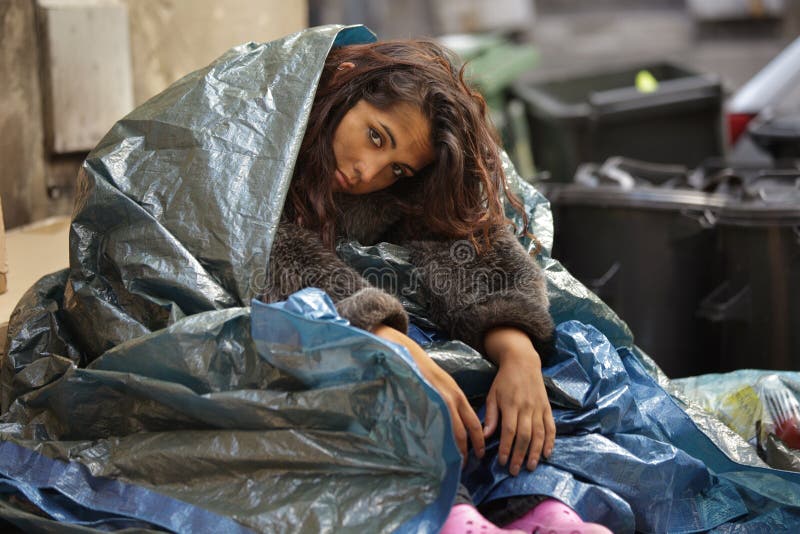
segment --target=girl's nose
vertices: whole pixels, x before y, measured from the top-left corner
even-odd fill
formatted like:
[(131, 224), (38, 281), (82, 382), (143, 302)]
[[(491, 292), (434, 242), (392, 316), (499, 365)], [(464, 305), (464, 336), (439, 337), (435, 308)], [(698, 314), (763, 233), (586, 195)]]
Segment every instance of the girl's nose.
[(380, 173), (381, 167), (381, 162), (376, 159), (364, 159), (357, 162), (354, 166), (357, 177), (361, 182), (368, 183)]

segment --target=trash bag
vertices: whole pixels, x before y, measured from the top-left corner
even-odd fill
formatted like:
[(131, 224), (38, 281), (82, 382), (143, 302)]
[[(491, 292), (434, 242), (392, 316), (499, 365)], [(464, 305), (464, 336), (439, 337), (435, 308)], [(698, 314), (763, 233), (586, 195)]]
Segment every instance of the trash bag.
[[(600, 521), (621, 532), (773, 529), (799, 524), (800, 474), (766, 468), (747, 443), (714, 418), (672, 393), (669, 380), (635, 345), (626, 324), (551, 257), (552, 219), (547, 200), (517, 176), (507, 157), (503, 162), (512, 187), (523, 198), (532, 236), (521, 239), (544, 268), (557, 329), (556, 350), (544, 367), (559, 432), (553, 454), (534, 471), (513, 478), (496, 463), (496, 437), (483, 461), (470, 456), (462, 472), (445, 403), (421, 376), (405, 350), (345, 323), (324, 293), (310, 287), (273, 306), (251, 301), (263, 285), (270, 248), (325, 56), (332, 46), (375, 39), (365, 27), (328, 26), (304, 31), (273, 42), (236, 47), (206, 68), (190, 74), (118, 122), (83, 163), (70, 232), (70, 269), (44, 277), (27, 292), (12, 315), (0, 376), (0, 520), (25, 529), (85, 532), (128, 528), (185, 532), (436, 532), (443, 524), (461, 479), (479, 503), (514, 495), (543, 494), (560, 498), (590, 520)], [(395, 288), (415, 322), (411, 332), (478, 405), (491, 384), (494, 367), (462, 342), (442, 338), (411, 285)], [(354, 266), (391, 268), (396, 280), (414, 281), (406, 250), (389, 243), (370, 247), (344, 242), (338, 252)], [(509, 211), (520, 230), (524, 221)]]
[(765, 370), (745, 369), (724, 374), (703, 375), (673, 381), (673, 387), (722, 421), (732, 430), (757, 449), (760, 457), (771, 467), (800, 472), (800, 373), (792, 371), (777, 372)]

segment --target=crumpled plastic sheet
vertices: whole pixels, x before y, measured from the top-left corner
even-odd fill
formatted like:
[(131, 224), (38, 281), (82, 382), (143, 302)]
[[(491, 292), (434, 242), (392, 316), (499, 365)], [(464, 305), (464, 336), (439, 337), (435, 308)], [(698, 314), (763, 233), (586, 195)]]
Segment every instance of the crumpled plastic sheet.
[[(372, 40), (366, 28), (332, 26), (302, 32), (277, 41), (234, 48), (210, 66), (186, 77), (118, 122), (87, 159), (81, 171), (70, 239), (70, 269), (43, 278), (24, 296), (12, 317), (0, 378), (0, 519), (27, 529), (89, 531), (130, 528), (182, 531), (435, 532), (441, 525), (455, 496), (460, 464), (443, 402), (421, 377), (405, 350), (344, 324), (325, 295), (308, 289), (277, 305), (248, 304), (258, 292), (324, 57), (332, 45)], [(533, 472), (511, 477), (493, 461), (496, 440), (483, 461), (469, 457), (462, 478), (478, 502), (529, 493), (553, 495), (617, 532), (786, 531), (799, 525), (800, 481), (797, 474), (763, 467), (745, 442), (679, 394), (669, 395), (670, 381), (634, 344), (628, 327), (552, 257), (552, 218), (547, 200), (517, 176), (507, 159), (503, 161), (513, 189), (523, 196), (530, 225), (542, 248), (536, 258), (545, 270), (557, 332), (556, 353), (548, 357), (544, 371), (560, 429), (553, 455)], [(388, 265), (404, 285), (395, 289), (416, 322), (412, 332), (478, 405), (491, 382), (494, 367), (458, 340), (444, 340), (424, 314), (424, 301), (413, 291), (413, 271), (402, 248), (386, 244), (370, 247), (345, 242), (338, 251), (353, 264), (364, 268)], [(523, 244), (533, 252), (537, 243), (524, 237)]]
[[(303, 319), (262, 340), (250, 333), (260, 314), (279, 312), (246, 307), (262, 288), (270, 248), (325, 57), (331, 46), (375, 39), (367, 28), (333, 26), (299, 33), (273, 42), (238, 46), (208, 67), (186, 76), (118, 122), (90, 154), (81, 169), (70, 235), (70, 270), (44, 278), (24, 296), (9, 324), (9, 342), (0, 377), (2, 405), (0, 438), (37, 453), (25, 462), (52, 460), (46, 467), (60, 472), (73, 464), (85, 468), (68, 487), (54, 480), (33, 481), (7, 464), (2, 476), (28, 485), (31, 498), (48, 512), (55, 494), (68, 496), (83, 513), (93, 510), (141, 520), (161, 529), (192, 531), (202, 522), (209, 531), (259, 530), (264, 531), (435, 531), (446, 516), (457, 480), (458, 461), (441, 399), (411, 370), (398, 352), (352, 328)], [(283, 343), (282, 350), (308, 355), (312, 348), (296, 344), (295, 336), (330, 335), (335, 329), (340, 339), (319, 348), (333, 366), (370, 368), (361, 374), (344, 373), (339, 384), (312, 385), (270, 361), (270, 353), (288, 359), (290, 352), (265, 352), (264, 343)], [(107, 494), (89, 490), (108, 480), (120, 481), (123, 493), (143, 495), (115, 503)], [(169, 503), (169, 512), (157, 512), (150, 504), (157, 499)]]
[[(309, 288), (283, 303), (194, 314), (164, 330), (118, 345), (83, 369), (67, 364), (50, 383), (23, 396), (4, 414), (0, 432), (3, 438), (53, 457), (78, 463), (99, 479), (119, 479), (189, 503), (234, 521), (215, 518), (215, 526), (224, 531), (246, 531), (236, 523), (264, 532), (326, 531), (349, 532), (393, 531), (432, 532), (443, 522), (458, 481), (460, 457), (454, 444), (444, 403), (420, 377), (408, 354), (346, 324), (324, 292)], [(198, 531), (193, 519), (198, 509), (177, 517), (152, 511), (153, 498), (126, 500), (120, 512), (145, 519), (156, 526), (179, 531)], [(79, 502), (93, 478), (65, 485), (60, 477), (45, 484), (91, 510), (103, 505), (102, 496)], [(31, 491), (45, 511), (53, 511), (52, 496)], [(25, 472), (6, 472), (5, 477), (38, 487)]]
[[(711, 374), (673, 380), (671, 386), (676, 394), (682, 395), (724, 423), (733, 431), (760, 451), (760, 456), (769, 466), (779, 469), (800, 472), (800, 450), (788, 446), (777, 437), (774, 415), (770, 410), (767, 399), (770, 392), (776, 393), (778, 389), (787, 395), (791, 395), (797, 403), (800, 395), (800, 372), (750, 369), (742, 369), (733, 372), (722, 374)], [(788, 428), (796, 448), (796, 433), (792, 428)], [(796, 428), (796, 422), (789, 423)]]

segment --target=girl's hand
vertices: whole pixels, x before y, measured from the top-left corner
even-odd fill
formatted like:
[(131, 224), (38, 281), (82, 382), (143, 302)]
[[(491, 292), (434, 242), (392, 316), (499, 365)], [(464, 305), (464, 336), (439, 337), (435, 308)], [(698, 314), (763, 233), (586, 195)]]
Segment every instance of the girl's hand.
[(487, 355), (499, 368), (487, 398), (484, 434), (488, 439), (496, 429), (500, 413), (502, 416), (502, 425), (498, 459), (501, 465), (507, 465), (510, 456), (509, 472), (516, 477), (527, 456), (527, 469), (534, 470), (542, 453), (546, 458), (552, 453), (556, 430), (541, 371), (541, 361), (528, 336), (521, 330), (511, 327), (497, 327), (487, 333), (484, 340)]
[(419, 345), (409, 337), (397, 330), (385, 325), (379, 325), (372, 329), (373, 334), (406, 347), (418, 366), (422, 374), (437, 391), (446, 403), (451, 419), (455, 439), (463, 460), (467, 455), (467, 437), (471, 442), (475, 453), (479, 458), (483, 456), (485, 447), (483, 434), (480, 421), (463, 392), (451, 376), (441, 369)]

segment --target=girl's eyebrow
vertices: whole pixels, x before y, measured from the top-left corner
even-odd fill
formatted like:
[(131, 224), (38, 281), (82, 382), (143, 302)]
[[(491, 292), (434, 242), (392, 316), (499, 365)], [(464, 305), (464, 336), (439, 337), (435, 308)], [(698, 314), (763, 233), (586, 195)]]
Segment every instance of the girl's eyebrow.
[(392, 148), (396, 148), (396, 144), (395, 139), (389, 127), (382, 122), (378, 121), (380, 125), (385, 131), (390, 140), (392, 147)]
[[(381, 121), (377, 121), (380, 126), (385, 130), (385, 132), (390, 140), (392, 148), (396, 148), (396, 144), (395, 139), (389, 127)], [(406, 163), (401, 165), (406, 168), (410, 171), (412, 175), (417, 173), (418, 171)]]

